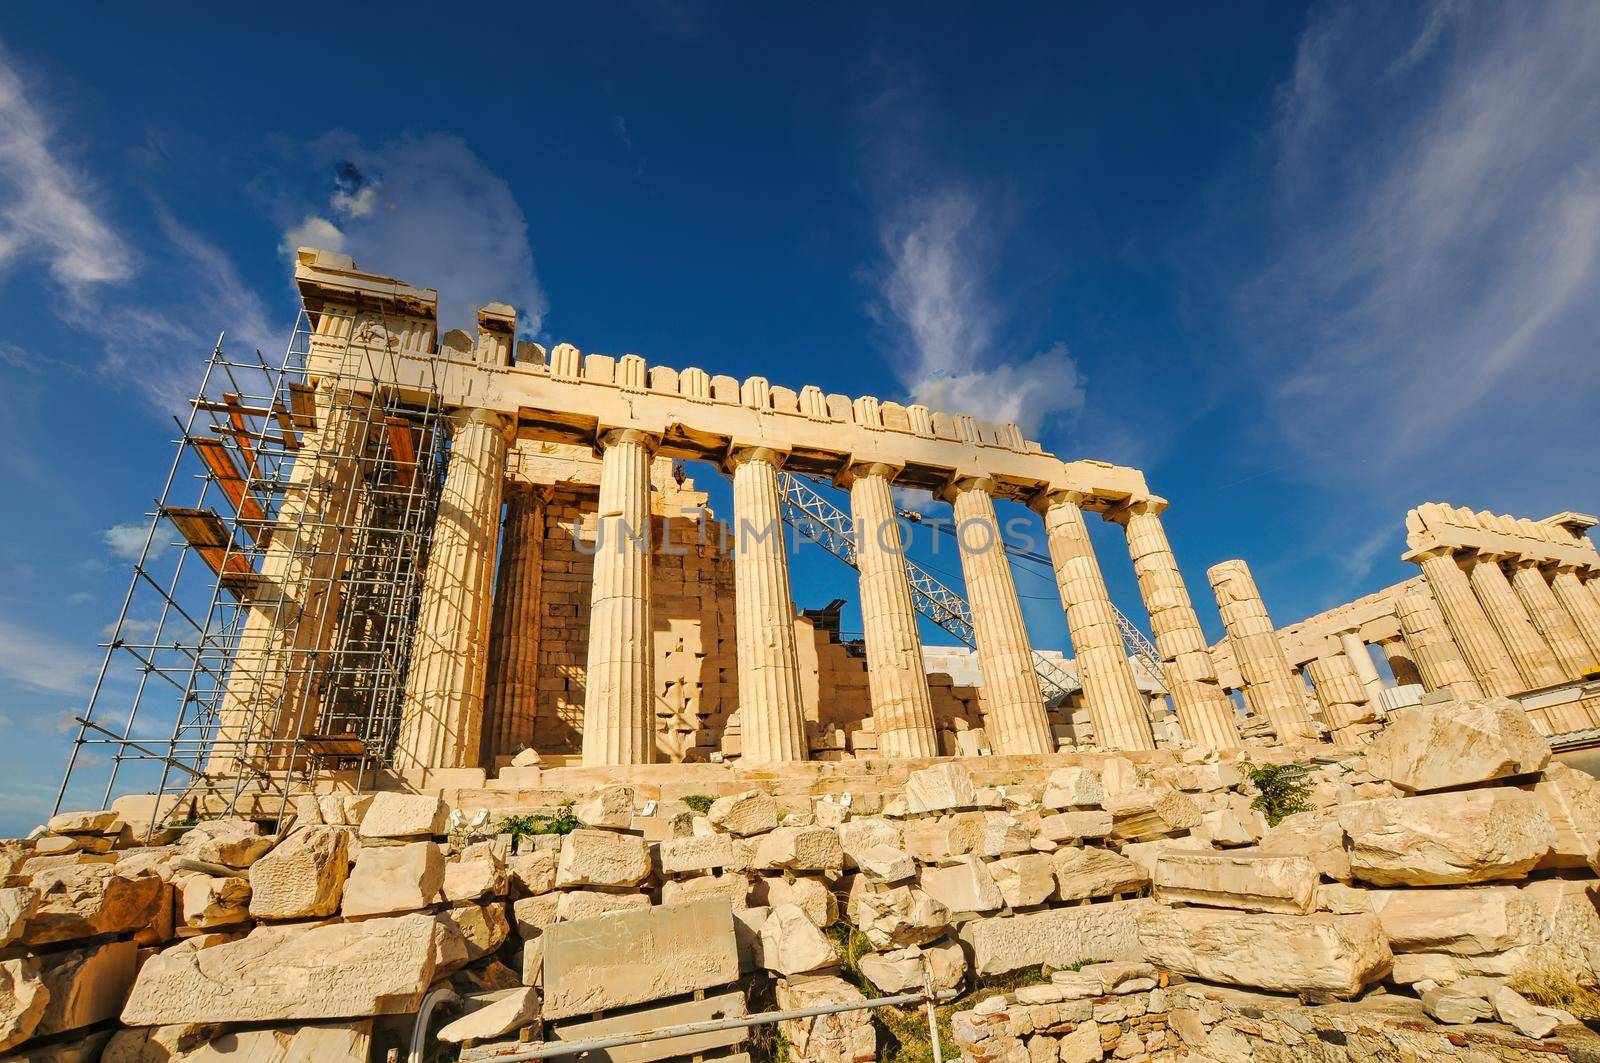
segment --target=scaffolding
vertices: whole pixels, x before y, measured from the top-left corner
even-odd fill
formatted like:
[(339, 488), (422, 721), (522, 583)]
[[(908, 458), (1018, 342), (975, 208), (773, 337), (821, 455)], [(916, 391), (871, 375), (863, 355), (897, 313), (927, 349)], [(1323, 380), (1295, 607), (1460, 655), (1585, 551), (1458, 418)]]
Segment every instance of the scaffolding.
[(438, 505), (447, 442), (434, 359), (392, 342), (386, 347), (367, 342), (383, 314), (301, 310), (282, 360), (234, 356), (219, 336), (177, 436), (166, 482), (148, 514), (149, 525), (87, 705), (80, 716), (55, 807), (108, 807), (113, 797), (131, 793), (155, 794), (153, 824), (203, 794), (206, 812), (276, 815), (322, 771), (353, 771), (357, 788), (367, 784), (393, 753), (421, 588), (421, 570)]

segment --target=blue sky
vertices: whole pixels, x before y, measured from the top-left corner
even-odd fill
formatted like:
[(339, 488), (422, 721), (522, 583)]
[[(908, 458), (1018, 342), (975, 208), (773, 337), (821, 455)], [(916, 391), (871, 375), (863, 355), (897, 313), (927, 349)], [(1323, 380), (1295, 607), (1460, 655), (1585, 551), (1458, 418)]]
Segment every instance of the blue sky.
[[(175, 410), (216, 333), (280, 351), (295, 309), (286, 253), (298, 239), (343, 247), (364, 266), (438, 288), (447, 324), (490, 297), (515, 302), (530, 333), (546, 341), (845, 393), (913, 397), (1023, 421), (1057, 454), (1138, 465), (1172, 505), (1166, 523), (1210, 634), (1220, 634), (1203, 571), (1223, 558), (1248, 559), (1280, 624), (1410, 575), (1401, 561), (1404, 510), (1429, 499), (1525, 515), (1600, 508), (1595, 468), (1600, 326), (1600, 6), (1578, 2), (1531, 5), (1012, 5), (985, 16), (969, 5), (840, 5), (793, 14), (679, 1), (503, 11), (389, 5), (361, 19), (288, 3), (255, 22), (107, 4), (13, 10), (0, 34), (0, 362), (8, 398), (0, 443), (0, 835), (24, 829), (44, 815), (66, 750), (63, 721), (80, 709), (127, 577), (129, 535), (161, 485)], [(854, 595), (849, 574), (830, 558), (806, 556), (795, 569), (799, 605)], [(1064, 648), (1065, 630), (1048, 580), (1018, 573), (1038, 644)], [(1094, 529), (1114, 598), (1143, 623), (1118, 530)]]

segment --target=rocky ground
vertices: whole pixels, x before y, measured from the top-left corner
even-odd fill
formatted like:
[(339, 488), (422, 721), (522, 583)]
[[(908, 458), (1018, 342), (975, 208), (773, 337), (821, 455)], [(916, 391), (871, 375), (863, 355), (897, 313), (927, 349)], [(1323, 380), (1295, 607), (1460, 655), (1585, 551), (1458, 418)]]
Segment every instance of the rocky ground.
[[(799, 1008), (934, 987), (959, 996), (945, 1008), (944, 1056), (984, 1060), (1380, 1060), (1597, 1058), (1575, 1016), (1539, 1001), (1590, 1003), (1600, 956), (1600, 784), (1560, 764), (1510, 701), (1422, 705), (1402, 712), (1358, 755), (1262, 771), (1236, 757), (1192, 752), (1158, 767), (1111, 755), (985, 789), (956, 761), (913, 772), (901, 793), (829, 797), (788, 813), (762, 788), (705, 801), (642, 801), (624, 784), (579, 794), (572, 809), (499, 810), (482, 818), (429, 794), (303, 796), (275, 834), (242, 817), (160, 825), (152, 836), (114, 810), (60, 815), (28, 840), (0, 843), (0, 1051), (25, 1060), (321, 1060), (404, 1057), (423, 997), (444, 986), (465, 1000), (442, 1008), (437, 1038), (477, 1059), (497, 1040), (575, 1039), (755, 1010)], [(746, 1041), (738, 1032), (659, 1046), (627, 1058), (748, 1053), (805, 1061), (917, 1058), (912, 1005), (893, 1024), (860, 1011), (789, 1022)]]

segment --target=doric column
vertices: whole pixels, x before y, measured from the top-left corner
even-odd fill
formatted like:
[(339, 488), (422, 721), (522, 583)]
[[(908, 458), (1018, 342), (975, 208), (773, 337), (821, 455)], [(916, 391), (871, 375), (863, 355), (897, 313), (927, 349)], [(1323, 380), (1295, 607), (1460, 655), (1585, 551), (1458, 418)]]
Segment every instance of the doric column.
[(1561, 666), (1564, 679), (1575, 680), (1600, 669), (1600, 657), (1589, 646), (1572, 617), (1557, 598), (1537, 561), (1530, 559), (1520, 559), (1513, 562), (1512, 587), (1533, 624)]
[(605, 431), (598, 442), (603, 449), (591, 600), (582, 749), (583, 766), (652, 763), (655, 759), (655, 739), (650, 577), (650, 465), (657, 438), (636, 430)]
[(985, 478), (969, 477), (956, 480), (940, 494), (954, 505), (956, 533), (984, 683), (983, 699), (989, 710), (990, 739), (995, 752), (1002, 754), (1027, 754), (1051, 752), (1054, 747), (1025, 624), (993, 504), (994, 481)]
[(1376, 707), (1379, 703), (1379, 698), (1384, 688), (1384, 683), (1372, 660), (1366, 643), (1355, 628), (1338, 633), (1338, 637), (1345, 656), (1349, 658), (1352, 671), (1366, 692), (1364, 700), (1369, 701)]
[(512, 756), (534, 744), (540, 631), (546, 497), (545, 490), (526, 484), (509, 484), (506, 489), (505, 515), (502, 530), (499, 572), (495, 588), (485, 700), (484, 760), (491, 764), (496, 756)]
[(1264, 603), (1246, 563), (1240, 559), (1220, 563), (1207, 571), (1242, 679), (1245, 699), (1252, 711), (1268, 719), (1282, 742), (1313, 741), (1318, 737), (1307, 709), (1305, 685), (1291, 670)]
[(868, 674), (869, 692), (880, 754), (887, 757), (926, 757), (938, 755), (937, 734), (910, 585), (905, 567), (902, 541), (896, 520), (890, 481), (898, 469), (877, 462), (852, 466), (844, 476), (850, 493)]
[(366, 467), (365, 455), (372, 432), (372, 397), (338, 390), (322, 381), (315, 391), (317, 426), (305, 432), (261, 560), (261, 576), (235, 643), (233, 661), (218, 710), (218, 725), (207, 770), (220, 774), (236, 774), (245, 767), (265, 768), (279, 766), (265, 740), (297, 737), (317, 726), (317, 679), (310, 674), (316, 653), (328, 649), (337, 632), (342, 572), (337, 569), (356, 530), (360, 509), (358, 488)]
[(1476, 700), (1484, 697), (1483, 690), (1460, 650), (1442, 613), (1429, 593), (1418, 589), (1395, 598), (1396, 615), (1423, 685), (1430, 691), (1449, 691), (1454, 697), (1464, 700)]
[(1309, 661), (1305, 667), (1335, 742), (1351, 746), (1361, 740), (1361, 735), (1350, 729), (1358, 722), (1373, 715), (1368, 692), (1352, 665), (1348, 651)]
[(1083, 694), (1100, 746), (1113, 749), (1154, 749), (1155, 743), (1147, 711), (1147, 701), (1139, 690), (1128, 661), (1116, 615), (1094, 553), (1080, 507), (1083, 496), (1072, 491), (1054, 491), (1035, 499), (1035, 507), (1043, 516), (1054, 570), (1069, 630)]
[(1405, 638), (1400, 635), (1379, 640), (1379, 645), (1385, 655), (1397, 685), (1422, 685), (1422, 678)]
[(1565, 677), (1553, 654), (1534, 627), (1501, 568), (1497, 558), (1479, 555), (1468, 567), (1469, 580), (1483, 608), (1510, 654), (1522, 679), (1522, 689), (1540, 688), (1560, 684)]
[(751, 447), (734, 449), (727, 460), (733, 474), (735, 548), (736, 646), (743, 763), (767, 763), (806, 760), (806, 738), (792, 598), (781, 516), (777, 472), (784, 456), (770, 449)]
[(1407, 555), (1407, 559), (1418, 562), (1430, 591), (1456, 645), (1484, 696), (1505, 696), (1523, 689), (1521, 678), (1514, 663), (1475, 595), (1471, 584), (1450, 550), (1437, 548)]
[(451, 415), (451, 438), (446, 474), (428, 553), (394, 760), (397, 772), (420, 781), (430, 769), (473, 768), (479, 766), (490, 623), (503, 482), (510, 424), (502, 415), (481, 409), (460, 410)]
[(1234, 704), (1221, 688), (1207, 642), (1159, 515), (1165, 503), (1153, 499), (1119, 508), (1108, 515), (1124, 527), (1142, 599), (1150, 617), (1152, 635), (1163, 664), (1163, 672), (1184, 736), (1200, 748), (1235, 748), (1243, 744), (1236, 724)]
[(1600, 599), (1589, 591), (1600, 586), (1600, 580), (1589, 579), (1586, 586), (1575, 569), (1568, 567), (1557, 567), (1552, 571), (1551, 586), (1557, 599), (1569, 615), (1591, 651), (1600, 657)]

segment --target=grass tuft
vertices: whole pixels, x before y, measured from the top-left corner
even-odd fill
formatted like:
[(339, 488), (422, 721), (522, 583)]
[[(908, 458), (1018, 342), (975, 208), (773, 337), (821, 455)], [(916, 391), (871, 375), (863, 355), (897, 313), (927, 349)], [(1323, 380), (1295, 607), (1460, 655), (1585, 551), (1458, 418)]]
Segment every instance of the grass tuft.
[(1600, 1020), (1600, 990), (1593, 982), (1592, 976), (1585, 982), (1572, 972), (1548, 964), (1526, 966), (1518, 970), (1509, 983), (1510, 987), (1538, 1006), (1563, 1009), (1582, 1021), (1589, 1022)]

